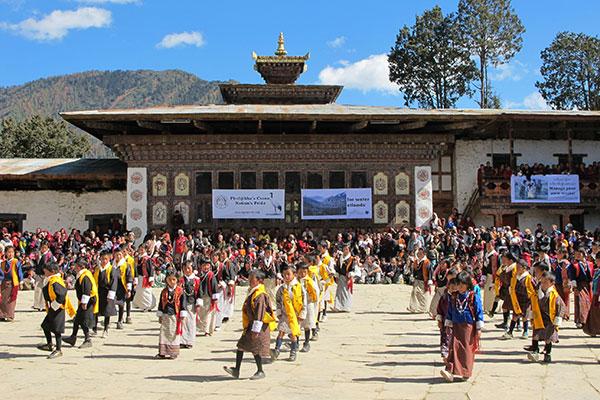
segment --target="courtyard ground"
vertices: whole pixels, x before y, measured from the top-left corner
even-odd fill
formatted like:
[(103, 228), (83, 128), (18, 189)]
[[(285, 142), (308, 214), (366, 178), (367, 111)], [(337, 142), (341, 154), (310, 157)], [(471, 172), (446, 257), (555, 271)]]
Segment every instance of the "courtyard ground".
[[(0, 324), (0, 372), (3, 394), (10, 400), (36, 398), (104, 399), (135, 398), (139, 400), (160, 399), (359, 399), (512, 399), (600, 399), (600, 338), (588, 338), (569, 321), (561, 331), (561, 342), (554, 347), (552, 365), (529, 364), (521, 347), (529, 342), (524, 340), (500, 341), (501, 331), (488, 322), (482, 336), (482, 353), (477, 356), (474, 375), (468, 382), (445, 384), (438, 373), (442, 366), (439, 354), (439, 337), (435, 322), (424, 315), (410, 315), (406, 311), (411, 287), (399, 285), (355, 286), (354, 309), (351, 314), (330, 314), (327, 322), (323, 324), (320, 340), (312, 343), (312, 351), (307, 354), (300, 353), (297, 362), (278, 361), (265, 367), (267, 378), (261, 381), (231, 380), (221, 368), (234, 363), (236, 342), (241, 332), (239, 308), (243, 299), (238, 297), (235, 318), (213, 337), (198, 337), (196, 347), (183, 351), (177, 361), (155, 360), (159, 328), (155, 313), (133, 312), (134, 323), (119, 331), (113, 328), (108, 339), (95, 338), (93, 349), (81, 350), (64, 345), (64, 356), (56, 360), (46, 360), (47, 354), (36, 349), (36, 345), (44, 341), (40, 326), (44, 313), (31, 311), (33, 292), (19, 292), (17, 322)], [(251, 355), (246, 355), (241, 374), (244, 379), (253, 374), (255, 369)], [(72, 324), (67, 324), (68, 334)]]

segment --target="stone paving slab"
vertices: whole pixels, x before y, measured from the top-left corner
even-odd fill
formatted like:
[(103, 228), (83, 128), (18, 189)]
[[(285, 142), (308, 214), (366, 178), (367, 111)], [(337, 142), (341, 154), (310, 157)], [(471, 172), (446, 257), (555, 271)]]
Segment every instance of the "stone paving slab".
[[(134, 324), (121, 331), (112, 329), (109, 339), (94, 339), (93, 349), (81, 350), (64, 345), (64, 358), (49, 360), (34, 347), (43, 341), (43, 333), (39, 327), (44, 315), (31, 310), (33, 292), (19, 293), (17, 322), (0, 324), (0, 366), (2, 386), (10, 390), (10, 399), (51, 398), (110, 399), (134, 396), (139, 400), (172, 399), (174, 395), (207, 399), (406, 399), (446, 400), (543, 399), (600, 399), (600, 338), (589, 338), (569, 323), (561, 330), (561, 341), (553, 350), (553, 365), (528, 364), (522, 347), (529, 341), (519, 339), (500, 341), (501, 332), (490, 323), (485, 327), (482, 339), (482, 353), (477, 356), (473, 378), (467, 382), (445, 384), (439, 375), (442, 364), (439, 354), (439, 336), (434, 322), (424, 315), (412, 315), (405, 312), (411, 288), (402, 285), (356, 286), (353, 314), (330, 314), (327, 322), (323, 324), (319, 341), (313, 343), (309, 354), (300, 353), (297, 362), (278, 361), (265, 367), (267, 379), (257, 382), (244, 379), (235, 382), (223, 374), (222, 366), (234, 364), (236, 343), (241, 331), (239, 311), (242, 299), (238, 297), (235, 318), (213, 337), (198, 337), (196, 347), (183, 351), (177, 361), (153, 360), (157, 347), (159, 326), (154, 313), (133, 312)], [(255, 370), (251, 355), (246, 355), (241, 376), (247, 379)]]

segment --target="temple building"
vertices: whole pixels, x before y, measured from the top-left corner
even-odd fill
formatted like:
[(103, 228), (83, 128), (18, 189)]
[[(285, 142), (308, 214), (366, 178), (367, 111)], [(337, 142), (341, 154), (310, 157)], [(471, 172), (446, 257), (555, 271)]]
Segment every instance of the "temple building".
[[(264, 80), (265, 84), (221, 84), (220, 89), (225, 104), (156, 107), (147, 109), (95, 110), (61, 113), (64, 119), (103, 141), (126, 164), (127, 184), (119, 210), (126, 209), (127, 226), (139, 236), (152, 229), (172, 229), (178, 224), (173, 216), (182, 215), (185, 229), (236, 229), (254, 227), (296, 231), (308, 226), (314, 231), (409, 225), (415, 224), (415, 167), (431, 166), (433, 211), (445, 218), (454, 208), (484, 225), (501, 224), (534, 228), (538, 222), (546, 225), (573, 222), (580, 228), (593, 229), (600, 225), (600, 185), (597, 179), (581, 178), (581, 200), (578, 204), (511, 203), (510, 180), (494, 177), (478, 182), (478, 168), (487, 162), (494, 166), (542, 163), (591, 163), (600, 160), (600, 113), (577, 111), (535, 111), (446, 109), (428, 110), (387, 107), (341, 105), (335, 102), (343, 88), (335, 85), (304, 85), (295, 83), (307, 67), (309, 56), (288, 56), (281, 34), (274, 56), (253, 56), (255, 69)], [(304, 221), (301, 217), (300, 192), (306, 188), (372, 188), (373, 219)], [(213, 219), (211, 194), (213, 189), (285, 189), (285, 218), (253, 220)]]

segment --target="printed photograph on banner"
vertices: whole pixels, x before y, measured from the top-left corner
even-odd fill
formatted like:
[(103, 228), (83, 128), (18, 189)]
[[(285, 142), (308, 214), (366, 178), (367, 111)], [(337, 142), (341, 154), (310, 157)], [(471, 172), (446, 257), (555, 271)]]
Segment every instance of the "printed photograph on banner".
[(579, 175), (532, 175), (530, 176), (511, 176), (511, 199), (513, 203), (580, 203), (579, 179)]
[(330, 219), (372, 219), (372, 193), (370, 188), (363, 188), (361, 189), (303, 189), (301, 193), (302, 204), (301, 205), (301, 212), (302, 218), (307, 220)]

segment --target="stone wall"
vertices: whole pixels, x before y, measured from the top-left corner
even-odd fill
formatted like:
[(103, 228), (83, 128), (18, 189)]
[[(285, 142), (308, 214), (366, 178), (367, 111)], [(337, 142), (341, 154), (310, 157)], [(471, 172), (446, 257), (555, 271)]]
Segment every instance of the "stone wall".
[(25, 214), (26, 218), (23, 222), (23, 229), (32, 231), (38, 228), (47, 229), (53, 232), (63, 227), (68, 229), (75, 228), (82, 230), (88, 229), (89, 225), (85, 215), (102, 214), (126, 214), (126, 191), (113, 191), (86, 193), (80, 193), (60, 191), (1, 191), (0, 196), (1, 212), (7, 214)]

